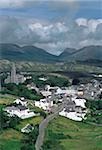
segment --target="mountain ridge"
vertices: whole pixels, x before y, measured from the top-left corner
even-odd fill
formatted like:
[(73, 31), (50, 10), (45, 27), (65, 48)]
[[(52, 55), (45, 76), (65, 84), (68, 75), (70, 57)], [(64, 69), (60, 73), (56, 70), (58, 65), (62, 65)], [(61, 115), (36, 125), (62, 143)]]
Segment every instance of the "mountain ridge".
[(102, 46), (87, 46), (80, 49), (68, 48), (67, 48), (58, 56), (54, 55), (49, 53), (43, 49), (39, 48), (35, 46), (30, 45), (24, 46), (21, 47), (21, 46), (14, 44), (2, 43), (4, 44), (0, 44), (0, 49), (1, 59), (16, 60), (25, 60), (29, 61), (46, 62), (64, 62), (75, 61), (79, 61), (96, 60), (102, 60)]
[(38, 61), (42, 62), (40, 61), (49, 62), (53, 62), (57, 61), (57, 56), (51, 54), (40, 48), (33, 46), (23, 46), (21, 47), (15, 44), (0, 44), (0, 51), (1, 57), (2, 59), (15, 60), (23, 60), (34, 61)]

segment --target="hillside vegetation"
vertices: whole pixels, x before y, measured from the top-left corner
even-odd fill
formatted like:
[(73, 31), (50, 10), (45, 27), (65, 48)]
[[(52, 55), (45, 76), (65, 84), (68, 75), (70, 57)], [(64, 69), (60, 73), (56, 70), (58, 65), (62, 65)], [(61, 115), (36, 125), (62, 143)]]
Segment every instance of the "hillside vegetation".
[(46, 132), (45, 141), (43, 146), (43, 150), (69, 150), (101, 150), (102, 148), (102, 127), (98, 127), (93, 125), (84, 124), (86, 123), (72, 121), (66, 118), (62, 117), (58, 117), (51, 122), (46, 130)]

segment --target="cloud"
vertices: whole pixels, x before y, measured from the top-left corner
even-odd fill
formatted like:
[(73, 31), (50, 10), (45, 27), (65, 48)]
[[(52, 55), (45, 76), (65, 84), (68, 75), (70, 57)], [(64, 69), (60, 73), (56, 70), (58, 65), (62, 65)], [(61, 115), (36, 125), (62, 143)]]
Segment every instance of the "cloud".
[(58, 4), (59, 3), (64, 3), (62, 4), (67, 3), (70, 5), (71, 5), (77, 0), (0, 0), (0, 8), (17, 8), (27, 6), (25, 7), (30, 6), (32, 6), (32, 4), (45, 2), (49, 2), (48, 1), (52, 3), (55, 2)]
[(7, 8), (18, 7), (22, 7), (24, 4), (25, 0), (0, 0), (0, 8)]
[(95, 20), (89, 19), (79, 18), (79, 19), (71, 21), (66, 21), (46, 22), (40, 22), (42, 21), (27, 18), (7, 17), (2, 17), (4, 16), (0, 17), (1, 22), (0, 24), (0, 28), (1, 42), (4, 43), (15, 43), (21, 45), (34, 45), (45, 49), (49, 52), (54, 54), (58, 54), (62, 52), (65, 48), (69, 47), (74, 48), (80, 48), (84, 46), (91, 45), (102, 45), (102, 19), (93, 19)]
[(76, 18), (76, 23), (80, 26), (84, 26), (88, 28), (89, 30), (89, 32), (95, 32), (98, 25), (102, 23), (102, 19), (88, 19), (90, 20), (83, 18), (78, 18), (77, 20)]
[(101, 42), (102, 44), (102, 39), (100, 40), (90, 39), (86, 39), (86, 40), (79, 42), (79, 45), (82, 47), (93, 45), (102, 45)]

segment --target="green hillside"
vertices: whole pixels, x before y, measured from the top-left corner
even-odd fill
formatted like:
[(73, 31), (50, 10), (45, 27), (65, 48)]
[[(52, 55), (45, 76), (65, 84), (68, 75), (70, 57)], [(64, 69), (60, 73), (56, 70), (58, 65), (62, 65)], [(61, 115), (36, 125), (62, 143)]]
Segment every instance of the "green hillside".
[(51, 122), (46, 130), (46, 132), (45, 141), (43, 146), (43, 150), (77, 150), (102, 150), (102, 127), (100, 127), (92, 125), (84, 124), (86, 123), (72, 121), (66, 118), (62, 117), (58, 117)]

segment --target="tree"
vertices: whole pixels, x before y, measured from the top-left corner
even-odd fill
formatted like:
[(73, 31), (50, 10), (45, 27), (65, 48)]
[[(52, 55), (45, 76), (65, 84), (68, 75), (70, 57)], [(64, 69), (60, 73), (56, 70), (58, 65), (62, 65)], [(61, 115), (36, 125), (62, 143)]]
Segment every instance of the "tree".
[(10, 121), (9, 126), (11, 128), (15, 128), (16, 125), (20, 122), (20, 118), (16, 116), (12, 117), (10, 117)]
[(80, 80), (76, 78), (72, 80), (72, 85), (78, 85), (80, 82)]
[(41, 111), (40, 114), (42, 117), (46, 118), (47, 114), (45, 112)]

